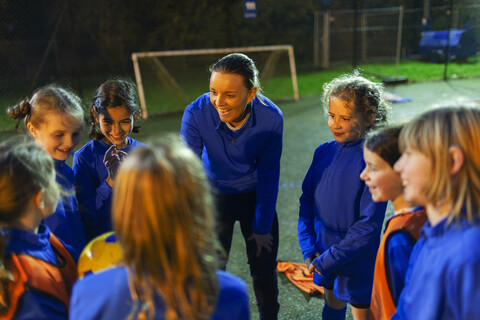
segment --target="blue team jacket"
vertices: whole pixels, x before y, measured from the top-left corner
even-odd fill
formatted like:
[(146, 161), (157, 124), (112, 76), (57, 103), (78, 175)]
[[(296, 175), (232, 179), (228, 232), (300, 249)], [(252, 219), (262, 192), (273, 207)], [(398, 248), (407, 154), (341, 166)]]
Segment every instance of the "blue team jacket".
[(334, 293), (338, 299), (352, 303), (370, 303), (376, 254), (379, 246), (380, 236), (386, 208), (387, 202), (375, 203), (372, 199), (371, 194), (363, 181), (359, 177), (365, 166), (363, 158), (363, 139), (352, 143), (339, 143), (333, 140), (320, 145), (315, 151), (312, 163), (305, 177), (302, 187), (303, 192), (300, 198), (300, 205), (298, 225), (298, 236), (300, 248), (305, 259), (316, 253), (321, 254), (313, 262), (316, 269), (324, 275), (335, 277)]
[(78, 206), (74, 185), (74, 175), (72, 169), (63, 161), (55, 160), (56, 180), (66, 194), (61, 195), (59, 202), (55, 211), (52, 215), (44, 219), (43, 223), (59, 238), (65, 243), (72, 246), (80, 254), (86, 244), (86, 241), (84, 227), (81, 215)]
[[(108, 175), (107, 170), (103, 162), (104, 155), (110, 146), (100, 140), (91, 140), (75, 153), (73, 159), (73, 169), (75, 180), (76, 193), (80, 211), (83, 219), (87, 241), (89, 241), (99, 235), (112, 230), (111, 223), (111, 213), (112, 189), (106, 182)], [(121, 150), (127, 153), (136, 147), (144, 144), (129, 137), (129, 145)]]
[(397, 310), (392, 319), (423, 319), (427, 320), (468, 319), (480, 319), (480, 224), (478, 220), (472, 225), (465, 219), (447, 225), (447, 217), (436, 225), (432, 227), (428, 220), (421, 231), (422, 236), (414, 247), (410, 260), (409, 268), (407, 272), (405, 287), (400, 296)]
[[(50, 241), (50, 230), (47, 226), (40, 224), (37, 234), (31, 232), (9, 228), (4, 228), (3, 233), (7, 240), (6, 246), (5, 255), (12, 253), (28, 255), (54, 265), (58, 265), (59, 261)], [(40, 292), (32, 290), (26, 290), (18, 307), (14, 320), (31, 319), (66, 320), (68, 316), (68, 310), (66, 310), (65, 305), (58, 300)], [(65, 247), (72, 256), (75, 262), (78, 258), (78, 253), (71, 247), (65, 244)]]
[(280, 166), (280, 160), (282, 149), (283, 125), (283, 115), (279, 108), (267, 98), (262, 96), (263, 103), (256, 96), (251, 103), (251, 114), (242, 128), (237, 131), (232, 131), (220, 119), (217, 111), (210, 101), (210, 93), (205, 93), (187, 107), (183, 116), (181, 128), (181, 135), (191, 149), (200, 156), (207, 174), (216, 192), (223, 193), (239, 193), (256, 191), (256, 213), (252, 228), (253, 232), (259, 234), (266, 234), (270, 232), (276, 205), (279, 184)]
[[(69, 319), (73, 320), (77, 319), (82, 320), (95, 319), (99, 320), (124, 319), (132, 312), (133, 303), (128, 282), (128, 275), (126, 267), (116, 267), (83, 278), (74, 285), (70, 306), (70, 314)], [(210, 319), (215, 320), (244, 320), (249, 319), (249, 306), (247, 288), (245, 282), (239, 278), (224, 271), (217, 271), (217, 275), (219, 288), (219, 294), (216, 307)], [(164, 319), (165, 308), (162, 299), (157, 296), (155, 302), (155, 319)]]

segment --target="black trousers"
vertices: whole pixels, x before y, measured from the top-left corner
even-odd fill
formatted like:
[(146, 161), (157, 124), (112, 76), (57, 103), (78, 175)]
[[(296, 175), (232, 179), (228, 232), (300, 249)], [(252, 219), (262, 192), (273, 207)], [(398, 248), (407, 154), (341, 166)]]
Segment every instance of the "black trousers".
[(240, 222), (241, 231), (245, 241), (247, 257), (254, 290), (257, 302), (260, 319), (264, 320), (277, 319), (279, 307), (278, 298), (278, 289), (276, 268), (277, 264), (277, 257), (279, 242), (279, 230), (277, 213), (275, 213), (270, 233), (273, 238), (273, 243), (271, 253), (263, 248), (259, 257), (256, 256), (257, 252), (257, 248), (255, 240), (248, 241), (247, 239), (252, 235), (252, 225), (255, 216), (256, 192), (248, 192), (250, 193), (232, 194), (215, 194), (218, 214), (217, 223), (217, 231), (220, 243), (225, 251), (226, 257), (221, 260), (220, 267), (225, 270), (231, 246), (234, 227), (236, 220)]

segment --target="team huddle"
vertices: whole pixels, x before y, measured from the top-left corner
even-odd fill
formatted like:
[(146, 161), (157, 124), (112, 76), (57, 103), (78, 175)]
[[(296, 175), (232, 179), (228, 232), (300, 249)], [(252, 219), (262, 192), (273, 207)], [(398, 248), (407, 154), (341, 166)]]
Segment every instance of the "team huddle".
[[(250, 310), (246, 282), (226, 270), (235, 223), (239, 223), (245, 243), (252, 284), (260, 319), (278, 319), (280, 309), (276, 267), (279, 244), (279, 224), (276, 209), (278, 195), (284, 119), (280, 108), (262, 94), (258, 71), (252, 59), (238, 52), (223, 57), (211, 66), (209, 90), (185, 108), (179, 134), (170, 134), (145, 144), (130, 137), (141, 115), (134, 84), (121, 78), (103, 82), (91, 100), (86, 118), (80, 98), (70, 90), (53, 84), (38, 89), (31, 98), (8, 109), (10, 116), (25, 125), (27, 134), (0, 143), (0, 319), (250, 319)], [(313, 282), (325, 289), (321, 319), (345, 319), (348, 303), (354, 319), (480, 319), (480, 108), (465, 105), (441, 107), (424, 112), (406, 124), (390, 124), (388, 104), (382, 99), (383, 87), (355, 72), (334, 79), (323, 86), (323, 107), (334, 139), (319, 145), (303, 181), (298, 216), (298, 242), (309, 273), (313, 273)], [(121, 260), (108, 268), (79, 276), (79, 257), (88, 245), (103, 236), (103, 241), (115, 241), (121, 249)], [(74, 152), (87, 121), (90, 141)], [(388, 200), (395, 211), (382, 231)], [(72, 169), (64, 162), (73, 154)]]

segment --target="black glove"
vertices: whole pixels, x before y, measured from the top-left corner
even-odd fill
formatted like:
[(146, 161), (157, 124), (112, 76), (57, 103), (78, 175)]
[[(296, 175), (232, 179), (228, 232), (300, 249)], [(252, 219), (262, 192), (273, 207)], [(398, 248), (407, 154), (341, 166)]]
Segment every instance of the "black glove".
[(112, 145), (106, 152), (104, 156), (103, 162), (108, 172), (108, 176), (109, 176), (111, 180), (114, 180), (121, 164), (127, 155), (127, 153), (123, 151), (119, 150), (117, 150), (116, 145)]

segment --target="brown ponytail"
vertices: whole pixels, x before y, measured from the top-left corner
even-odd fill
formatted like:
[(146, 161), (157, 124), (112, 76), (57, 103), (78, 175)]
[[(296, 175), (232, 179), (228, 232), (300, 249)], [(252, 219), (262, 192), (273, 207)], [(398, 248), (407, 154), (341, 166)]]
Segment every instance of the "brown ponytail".
[(17, 129), (20, 124), (21, 120), (24, 119), (25, 125), (29, 122), (32, 108), (30, 103), (28, 101), (24, 100), (18, 104), (12, 107), (7, 109), (7, 113), (9, 114), (12, 119), (18, 120), (17, 123), (16, 127)]

